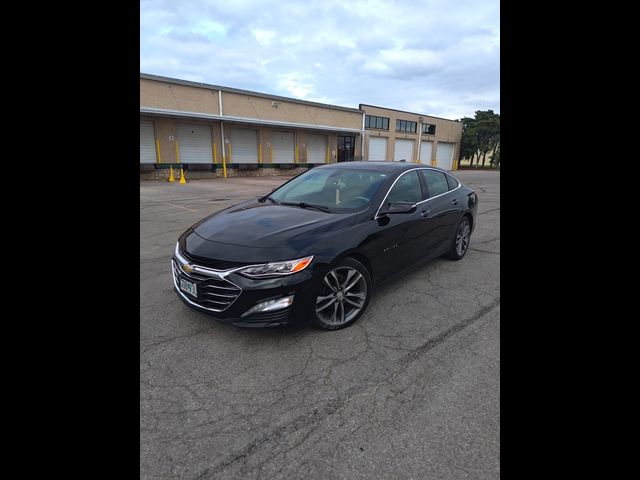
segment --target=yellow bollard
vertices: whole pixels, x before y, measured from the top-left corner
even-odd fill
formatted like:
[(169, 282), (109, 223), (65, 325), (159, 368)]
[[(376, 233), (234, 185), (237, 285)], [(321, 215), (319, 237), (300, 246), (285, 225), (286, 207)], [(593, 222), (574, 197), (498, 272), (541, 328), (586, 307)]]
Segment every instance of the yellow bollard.
[(174, 174), (172, 168), (172, 166), (170, 166), (170, 175), (168, 181), (171, 182), (175, 182)]
[(222, 158), (223, 164), (223, 177), (226, 178), (227, 178), (226, 158), (223, 154), (223, 160)]
[(181, 184), (185, 184), (187, 183), (185, 178), (183, 168), (181, 168), (181, 177), (179, 183)]

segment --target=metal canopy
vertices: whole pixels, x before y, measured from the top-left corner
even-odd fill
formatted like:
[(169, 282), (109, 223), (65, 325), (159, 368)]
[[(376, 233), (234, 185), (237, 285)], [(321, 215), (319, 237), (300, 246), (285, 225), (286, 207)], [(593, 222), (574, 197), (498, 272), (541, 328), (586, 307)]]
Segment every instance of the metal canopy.
[(359, 133), (363, 131), (359, 129), (345, 128), (323, 125), (285, 122), (274, 120), (265, 120), (254, 118), (202, 113), (150, 107), (140, 107), (140, 113), (143, 114), (166, 116), (180, 118), (190, 118), (250, 124), (281, 127), (300, 128), (324, 131)]

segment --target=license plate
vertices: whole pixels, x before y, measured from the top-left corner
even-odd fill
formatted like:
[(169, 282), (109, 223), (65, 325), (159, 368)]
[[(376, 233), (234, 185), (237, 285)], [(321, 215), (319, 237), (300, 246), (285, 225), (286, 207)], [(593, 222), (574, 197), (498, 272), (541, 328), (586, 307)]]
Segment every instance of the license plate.
[(180, 289), (194, 296), (195, 297), (197, 297), (197, 285), (194, 283), (181, 278), (180, 281)]

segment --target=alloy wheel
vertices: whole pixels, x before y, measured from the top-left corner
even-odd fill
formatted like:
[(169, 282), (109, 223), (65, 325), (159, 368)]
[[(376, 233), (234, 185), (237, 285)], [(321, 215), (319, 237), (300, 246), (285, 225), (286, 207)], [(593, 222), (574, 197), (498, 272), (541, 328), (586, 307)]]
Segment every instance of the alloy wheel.
[(332, 326), (339, 326), (347, 323), (357, 316), (364, 306), (367, 298), (367, 284), (363, 275), (356, 269), (349, 267), (337, 267), (327, 273), (323, 280), (323, 288), (321, 294), (317, 297), (315, 309), (317, 316), (325, 323)]
[(458, 229), (456, 236), (456, 251), (458, 256), (462, 256), (466, 251), (468, 247), (469, 243), (470, 235), (470, 227), (468, 219), (464, 219), (461, 223)]

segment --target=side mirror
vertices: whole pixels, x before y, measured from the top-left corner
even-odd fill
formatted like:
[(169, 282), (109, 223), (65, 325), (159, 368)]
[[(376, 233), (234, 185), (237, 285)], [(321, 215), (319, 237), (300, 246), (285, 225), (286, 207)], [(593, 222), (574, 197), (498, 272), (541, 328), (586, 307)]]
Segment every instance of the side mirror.
[(387, 203), (383, 205), (379, 212), (379, 215), (394, 214), (406, 214), (415, 212), (417, 207), (416, 204), (409, 202), (394, 202), (392, 203)]

